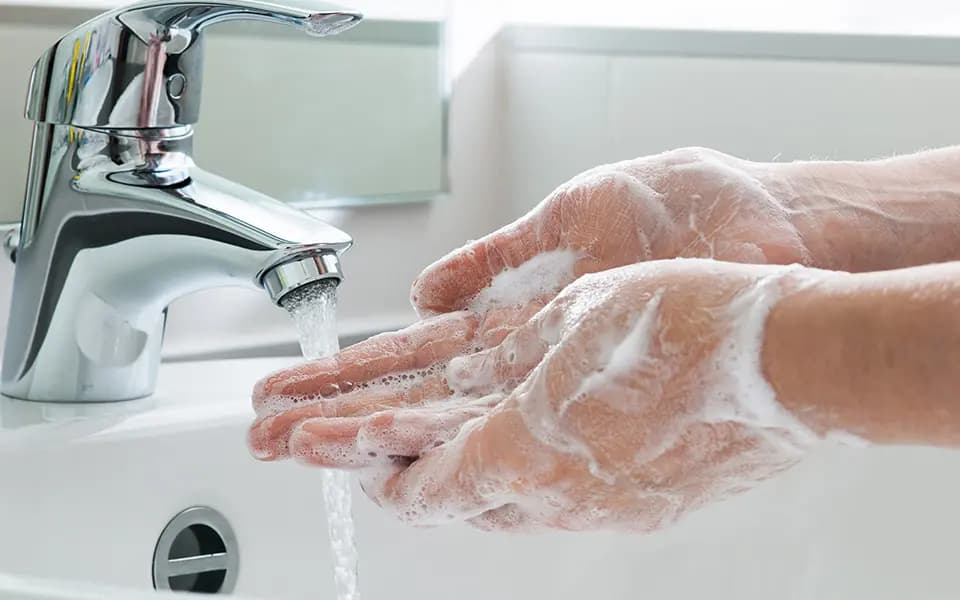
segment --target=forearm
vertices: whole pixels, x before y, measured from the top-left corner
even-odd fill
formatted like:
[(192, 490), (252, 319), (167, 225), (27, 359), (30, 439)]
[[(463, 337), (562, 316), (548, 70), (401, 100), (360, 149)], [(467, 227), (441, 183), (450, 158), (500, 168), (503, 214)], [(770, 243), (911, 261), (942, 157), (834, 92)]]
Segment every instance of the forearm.
[(879, 273), (830, 275), (821, 283), (789, 294), (772, 309), (766, 324), (763, 352), (763, 369), (781, 404), (820, 434), (842, 430), (878, 443), (897, 443), (960, 446), (960, 262)]
[(858, 272), (899, 268), (960, 259), (960, 146), (883, 160), (867, 162), (803, 162), (762, 165), (760, 179), (776, 199), (786, 207), (817, 267)]

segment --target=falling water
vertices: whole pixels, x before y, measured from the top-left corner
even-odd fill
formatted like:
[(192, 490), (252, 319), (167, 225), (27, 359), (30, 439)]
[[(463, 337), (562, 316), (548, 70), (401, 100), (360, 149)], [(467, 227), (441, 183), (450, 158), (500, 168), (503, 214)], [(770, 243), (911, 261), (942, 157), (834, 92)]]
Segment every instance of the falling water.
[[(355, 531), (352, 513), (352, 503), (349, 473), (340, 470), (322, 469), (321, 474), (324, 501), (328, 524), (328, 531), (334, 563), (334, 579), (338, 600), (359, 600), (357, 566), (358, 556), (355, 544)], [(319, 282), (300, 289), (285, 297), (282, 304), (294, 319), (299, 335), (301, 350), (305, 358), (313, 359), (334, 354), (340, 349), (335, 327), (336, 285), (329, 282)]]

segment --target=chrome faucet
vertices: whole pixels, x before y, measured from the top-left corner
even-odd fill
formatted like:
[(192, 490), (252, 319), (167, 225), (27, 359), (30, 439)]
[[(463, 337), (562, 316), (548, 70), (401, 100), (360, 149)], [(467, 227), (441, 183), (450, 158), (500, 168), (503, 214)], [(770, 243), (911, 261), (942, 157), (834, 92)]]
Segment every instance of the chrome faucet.
[(196, 167), (192, 158), (192, 127), (199, 115), (205, 26), (226, 20), (253, 19), (288, 24), (315, 35), (337, 34), (360, 21), (360, 14), (310, 0), (288, 0), (289, 6), (254, 0), (148, 0), (103, 14), (69, 32), (40, 57), (32, 72), (25, 115), (35, 122), (21, 227), (15, 251), (16, 271), (2, 370), (2, 394), (25, 400), (98, 403), (149, 396), (155, 387), (167, 307), (173, 299), (195, 290), (224, 285), (263, 287), (277, 305), (288, 292), (323, 279), (341, 280), (339, 255), (353, 243), (349, 235), (290, 206)]

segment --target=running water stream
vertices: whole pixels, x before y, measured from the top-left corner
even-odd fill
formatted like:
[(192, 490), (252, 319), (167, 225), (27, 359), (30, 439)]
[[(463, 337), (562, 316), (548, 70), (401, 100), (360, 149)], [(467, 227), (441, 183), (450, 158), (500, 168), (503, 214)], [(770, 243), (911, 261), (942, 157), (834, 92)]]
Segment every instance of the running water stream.
[[(337, 600), (358, 600), (358, 555), (355, 543), (355, 529), (352, 514), (352, 502), (349, 472), (323, 468), (321, 475), (324, 502), (328, 525), (328, 531), (334, 563), (334, 577)], [(314, 359), (334, 354), (340, 349), (335, 325), (336, 299), (336, 284), (323, 281), (305, 287), (290, 294), (281, 302), (294, 320), (298, 331), (302, 355), (308, 359)]]

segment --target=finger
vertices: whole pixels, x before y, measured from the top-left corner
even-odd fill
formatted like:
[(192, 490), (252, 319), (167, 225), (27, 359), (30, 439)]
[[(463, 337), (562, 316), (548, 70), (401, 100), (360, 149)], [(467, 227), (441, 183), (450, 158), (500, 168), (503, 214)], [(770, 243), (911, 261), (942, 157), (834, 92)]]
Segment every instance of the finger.
[[(252, 455), (258, 460), (271, 461), (282, 459), (290, 456), (290, 439), (294, 429), (303, 421), (298, 421), (292, 424), (286, 423), (278, 423), (269, 419), (256, 422), (248, 431), (248, 446)], [(329, 440), (345, 440), (356, 436), (356, 432), (362, 422), (362, 418), (327, 418), (330, 428), (326, 434)]]
[(480, 395), (510, 390), (533, 369), (540, 363), (550, 347), (540, 334), (540, 319), (535, 319), (507, 336), (499, 345), (477, 353), (452, 359), (447, 369), (447, 383), (455, 393), (471, 395)]
[(474, 351), (476, 344), (477, 317), (464, 313), (454, 313), (419, 322), (403, 330), (373, 337), (348, 348), (336, 355), (277, 372), (261, 380), (254, 389), (253, 400), (255, 411), (261, 416), (285, 410), (299, 403), (312, 402), (352, 390), (370, 383), (380, 382), (390, 374), (427, 369), (456, 355)]
[(304, 421), (295, 427), (288, 436), (289, 455), (301, 462), (315, 466), (331, 468), (350, 469), (368, 466), (372, 461), (358, 450), (357, 435), (366, 418), (351, 417), (349, 418), (321, 418)]
[(479, 329), (479, 336), (482, 348), (491, 348), (499, 344), (510, 334), (530, 321), (543, 307), (547, 301), (543, 299), (535, 299), (522, 306), (499, 307), (489, 310), (483, 317)]
[(362, 418), (335, 419), (323, 418), (307, 420), (299, 424), (290, 436), (290, 454), (300, 461), (317, 466), (343, 468), (354, 468), (399, 459), (415, 459), (428, 450), (454, 438), (464, 423), (488, 413), (492, 403), (470, 402), (452, 407), (387, 411)]
[(386, 482), (391, 480), (409, 466), (410, 461), (405, 459), (397, 459), (393, 460), (380, 462), (363, 469), (358, 472), (358, 477), (360, 488), (369, 499), (375, 504), (382, 507), (381, 501), (382, 491), (385, 488)]
[(512, 533), (535, 533), (548, 529), (548, 525), (513, 502), (497, 508), (486, 511), (475, 517), (469, 519), (468, 523), (477, 529), (489, 532)]
[(495, 402), (495, 397), (476, 401), (462, 401), (443, 403), (429, 408), (390, 410), (362, 417), (329, 417), (303, 418), (283, 430), (272, 434), (271, 440), (258, 442), (255, 454), (262, 460), (274, 460), (282, 456), (290, 456), (303, 462), (317, 466), (340, 468), (357, 468), (401, 457), (417, 457), (426, 450), (455, 437), (463, 423), (487, 413)]
[(288, 441), (294, 430), (304, 421), (323, 417), (328, 419), (365, 416), (393, 408), (420, 404), (446, 398), (451, 394), (443, 375), (431, 375), (419, 381), (411, 378), (400, 378), (397, 383), (369, 388), (362, 388), (335, 398), (323, 399), (310, 403), (296, 405), (288, 410), (259, 418), (251, 427), (248, 437), (248, 443), (253, 455), (260, 460), (279, 460), (290, 456)]
[[(492, 407), (492, 402), (484, 403), (473, 402), (453, 409), (429, 409), (392, 411), (374, 415), (366, 419), (357, 436), (359, 452), (373, 458), (386, 456), (391, 458), (402, 457), (416, 459), (429, 450), (455, 438), (465, 423), (487, 414)], [(310, 424), (305, 424), (304, 428), (308, 429)]]
[[(379, 379), (352, 385), (349, 392), (342, 381), (340, 386), (346, 393), (338, 391), (328, 392), (320, 397), (283, 395), (283, 402), (273, 402), (272, 410), (260, 410), (260, 419), (250, 428), (249, 445), (254, 456), (261, 460), (277, 460), (289, 457), (288, 440), (294, 429), (305, 420), (321, 417), (340, 417), (363, 416), (393, 408), (431, 403), (448, 399), (452, 392), (448, 386), (445, 372), (436, 372), (445, 364), (441, 362), (419, 371), (383, 374)], [(481, 332), (493, 331), (508, 332), (529, 315), (532, 308), (525, 307), (520, 309), (500, 310), (486, 315), (478, 327)], [(491, 341), (500, 335), (480, 333), (480, 337)], [(310, 380), (312, 385), (321, 385), (319, 376)], [(344, 360), (351, 358), (347, 352), (340, 356)], [(470, 351), (475, 350), (478, 345), (472, 345)]]
[(496, 411), (484, 417), (468, 422), (453, 440), (427, 452), (409, 466), (384, 482), (380, 488), (368, 491), (380, 505), (394, 512), (401, 520), (417, 525), (435, 525), (473, 518), (487, 511), (511, 502), (520, 483), (520, 475), (529, 465), (516, 464), (525, 460), (522, 438), (524, 434), (517, 429), (519, 416), (512, 412)]
[(420, 315), (430, 315), (464, 309), (479, 292), (489, 286), (495, 276), (507, 269), (516, 268), (539, 254), (557, 249), (559, 245), (561, 229), (556, 214), (557, 201), (549, 199), (523, 218), (483, 238), (453, 252), (426, 268), (412, 285), (411, 300)]

